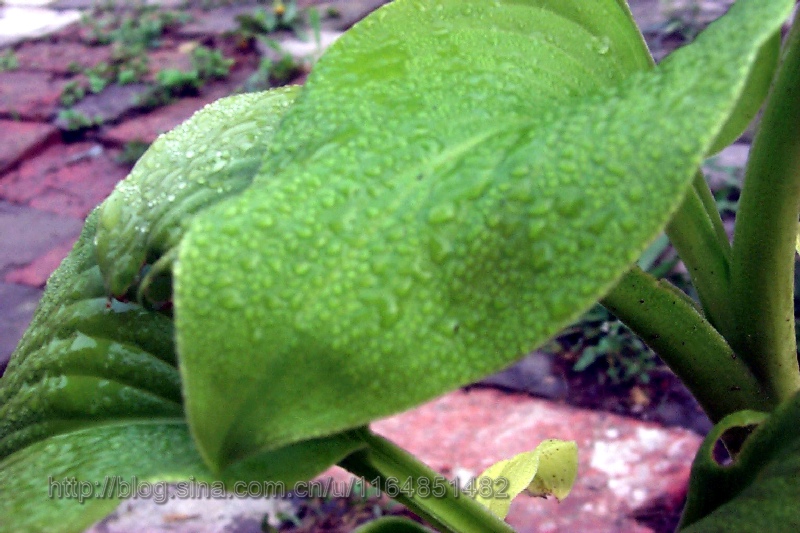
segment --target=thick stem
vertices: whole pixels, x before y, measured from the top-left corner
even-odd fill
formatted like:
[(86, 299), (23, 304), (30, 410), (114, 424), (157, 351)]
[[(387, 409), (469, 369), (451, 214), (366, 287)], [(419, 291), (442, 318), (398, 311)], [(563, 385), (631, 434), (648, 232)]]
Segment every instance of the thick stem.
[(800, 374), (797, 361), (793, 302), (795, 257), (795, 241), (798, 230), (798, 212), (800, 208), (800, 19), (799, 12), (786, 45), (783, 59), (766, 106), (760, 128), (752, 148), (738, 210), (732, 257), (732, 282), (736, 330), (728, 339), (766, 387), (779, 399), (789, 399), (800, 387)]
[(440, 531), (447, 532), (479, 531), (484, 532), (513, 533), (513, 529), (482, 505), (467, 495), (458, 493), (452, 484), (403, 449), (365, 428), (357, 432), (358, 437), (368, 445), (367, 449), (352, 454), (338, 464), (344, 468), (368, 481), (377, 480), (382, 491), (403, 504)]
[(708, 211), (702, 197), (702, 188), (708, 189), (704, 182), (700, 187), (697, 181), (705, 179), (698, 173), (693, 186), (666, 228), (667, 235), (687, 267), (708, 320), (724, 335), (727, 328), (733, 328), (733, 311), (730, 305), (730, 277), (729, 266), (730, 247), (726, 238), (724, 242), (720, 239), (713, 217), (720, 218), (715, 209), (713, 215)]
[(674, 287), (647, 274), (635, 266), (601, 302), (606, 307), (653, 348), (689, 389), (712, 420), (716, 422), (731, 413), (745, 409), (769, 411), (777, 405), (742, 360), (736, 356), (720, 334), (699, 313), (691, 300)]

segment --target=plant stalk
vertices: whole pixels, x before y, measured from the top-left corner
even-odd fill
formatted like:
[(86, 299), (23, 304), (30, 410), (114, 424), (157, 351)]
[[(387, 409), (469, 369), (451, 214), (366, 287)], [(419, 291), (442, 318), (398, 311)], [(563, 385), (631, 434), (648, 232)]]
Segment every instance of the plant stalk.
[(737, 352), (771, 393), (781, 400), (789, 399), (800, 387), (800, 378), (796, 349), (793, 296), (794, 292), (795, 242), (798, 231), (798, 213), (800, 209), (800, 13), (797, 14), (785, 47), (782, 60), (767, 102), (761, 124), (752, 148), (739, 204), (732, 256), (732, 282), (736, 331), (728, 338)]
[(738, 358), (726, 341), (698, 311), (693, 301), (669, 283), (658, 280), (634, 266), (601, 302), (611, 312), (643, 339), (664, 361), (690, 390), (713, 422), (717, 422), (729, 414), (744, 409), (771, 411), (778, 403), (759, 382), (744, 362)]
[[(368, 445), (367, 449), (356, 452), (341, 461), (338, 465), (370, 482), (377, 479), (382, 491), (403, 504), (439, 531), (446, 532), (480, 531), (490, 533), (514, 533), (509, 525), (493, 514), (484, 506), (465, 494), (459, 494), (451, 483), (419, 461), (416, 457), (384, 438), (371, 432), (367, 427), (354, 433)], [(421, 486), (428, 487), (429, 492), (415, 491)], [(418, 481), (425, 479), (424, 485)]]
[(666, 228), (666, 233), (679, 255), (686, 265), (699, 296), (707, 319), (725, 336), (726, 328), (733, 328), (733, 311), (730, 304), (730, 268), (729, 261), (731, 250), (727, 238), (723, 241), (720, 237), (715, 220), (720, 218), (715, 206), (711, 213), (703, 196), (708, 190), (702, 173), (698, 172), (695, 178), (693, 187), (689, 190), (683, 202)]
[(716, 202), (702, 171), (699, 171), (696, 175), (693, 184), (694, 191), (700, 199), (708, 216), (719, 242), (719, 245), (729, 262), (731, 253), (731, 244), (718, 209)]

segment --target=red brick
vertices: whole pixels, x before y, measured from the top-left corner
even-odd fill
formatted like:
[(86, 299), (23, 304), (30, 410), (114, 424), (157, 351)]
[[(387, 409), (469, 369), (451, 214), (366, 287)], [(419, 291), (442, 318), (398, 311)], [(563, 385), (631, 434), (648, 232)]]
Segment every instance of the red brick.
[(37, 72), (11, 71), (13, 72), (0, 72), (0, 116), (30, 120), (48, 120), (55, 115), (61, 93), (66, 81), (58, 78), (49, 73)]
[(56, 145), (43, 152), (39, 157), (26, 161), (13, 171), (6, 174), (0, 181), (0, 196), (14, 203), (23, 204), (50, 212), (83, 218), (98, 204), (109, 195), (115, 184), (126, 176), (127, 170), (114, 162), (113, 157), (99, 145), (87, 142), (82, 142), (69, 145)]
[(51, 125), (42, 123), (0, 120), (0, 174), (19, 161), (52, 143), (58, 138), (58, 129)]
[[(633, 514), (656, 501), (672, 501), (685, 491), (691, 463), (702, 438), (684, 429), (666, 429), (659, 426), (605, 413), (579, 409), (520, 394), (510, 394), (490, 389), (474, 389), (467, 392), (456, 391), (408, 412), (374, 423), (373, 429), (412, 453), (435, 470), (451, 479), (456, 475), (463, 478), (478, 476), (485, 468), (498, 461), (532, 449), (545, 439), (554, 438), (577, 441), (580, 467), (572, 494), (560, 503), (553, 498), (546, 500), (520, 495), (513, 504), (507, 521), (521, 533), (559, 531), (626, 532), (643, 533), (651, 530), (635, 521)], [(326, 473), (340, 479), (347, 475), (336, 468)]]
[(45, 254), (37, 258), (31, 263), (25, 267), (13, 270), (5, 276), (4, 281), (14, 283), (40, 288), (44, 287), (49, 277), (71, 250), (74, 244), (74, 240), (70, 240), (59, 245), (49, 251)]
[(20, 70), (33, 70), (64, 74), (70, 74), (70, 65), (74, 64), (78, 66), (80, 70), (91, 68), (104, 61), (110, 61), (111, 50), (109, 46), (102, 46), (92, 47), (72, 42), (62, 42), (38, 41), (23, 44), (16, 52)]

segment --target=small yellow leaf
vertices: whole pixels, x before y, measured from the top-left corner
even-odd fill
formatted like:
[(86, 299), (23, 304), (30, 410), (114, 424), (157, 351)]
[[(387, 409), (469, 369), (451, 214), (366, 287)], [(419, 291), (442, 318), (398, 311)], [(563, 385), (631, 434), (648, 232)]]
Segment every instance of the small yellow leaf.
[(536, 496), (554, 495), (560, 502), (568, 495), (574, 483), (577, 473), (577, 444), (573, 441), (564, 441), (556, 439), (549, 439), (541, 443), (536, 449), (516, 455), (510, 459), (501, 461), (489, 467), (474, 483), (473, 489), (476, 500), (485, 506), (496, 515), (504, 519), (509, 512), (511, 501), (523, 491)]
[(570, 493), (577, 475), (578, 458), (577, 453), (577, 444), (573, 441), (564, 441), (552, 439), (543, 442), (536, 449), (540, 454), (540, 462), (538, 471), (526, 490), (530, 495), (546, 497), (551, 494), (556, 497), (559, 501), (563, 501)]

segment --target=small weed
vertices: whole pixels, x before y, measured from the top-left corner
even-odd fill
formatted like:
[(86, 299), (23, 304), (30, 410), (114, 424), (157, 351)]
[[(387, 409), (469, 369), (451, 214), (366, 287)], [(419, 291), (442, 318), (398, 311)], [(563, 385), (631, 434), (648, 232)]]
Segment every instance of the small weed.
[(249, 14), (238, 15), (236, 19), (240, 26), (237, 30), (237, 33), (252, 37), (263, 34), (268, 34), (280, 30), (296, 31), (303, 23), (303, 19), (300, 11), (294, 1), (284, 2), (276, 1), (270, 9), (262, 7), (256, 9)]
[(190, 19), (189, 14), (162, 10), (155, 6), (148, 5), (141, 1), (120, 5), (114, 3), (97, 7), (83, 16), (82, 22), (88, 33), (87, 39), (90, 44), (101, 45), (113, 44), (118, 47), (130, 50), (142, 51), (158, 47), (162, 36), (168, 30), (186, 22)]
[(649, 383), (649, 373), (659, 365), (658, 357), (630, 330), (603, 307), (597, 304), (580, 319), (576, 325), (566, 331), (558, 340), (565, 340), (570, 344), (569, 351), (580, 354), (572, 369), (577, 372), (582, 372), (592, 368), (599, 370), (598, 379), (602, 382), (608, 379), (615, 384), (632, 382)]
[(171, 96), (195, 95), (203, 84), (196, 71), (185, 72), (177, 69), (165, 69), (157, 73), (156, 80), (159, 86), (164, 89)]
[(115, 68), (106, 62), (101, 62), (84, 72), (88, 81), (90, 91), (95, 94), (100, 92), (111, 82), (116, 78)]
[(90, 128), (101, 125), (103, 121), (102, 117), (98, 116), (94, 117), (90, 117), (79, 111), (72, 109), (65, 109), (59, 111), (57, 119), (62, 125), (63, 129), (69, 132), (75, 132), (81, 130)]
[(62, 90), (59, 101), (62, 106), (67, 107), (71, 107), (85, 97), (86, 91), (84, 87), (77, 81), (73, 80), (65, 84)]
[(19, 66), (18, 59), (14, 50), (8, 50), (0, 54), (0, 71), (7, 71), (16, 70)]
[(196, 95), (203, 86), (209, 81), (227, 76), (233, 63), (232, 59), (225, 58), (220, 51), (200, 46), (192, 51), (192, 70), (186, 71), (175, 69), (164, 69), (156, 74), (156, 86), (149, 92), (137, 101), (137, 105), (144, 108), (152, 108), (167, 104), (177, 97)]
[(192, 65), (199, 79), (206, 80), (218, 79), (227, 77), (234, 62), (234, 59), (225, 58), (219, 50), (213, 50), (203, 46), (198, 46), (192, 52)]
[(279, 59), (262, 58), (258, 69), (248, 79), (245, 83), (243, 89), (244, 92), (253, 92), (287, 84), (301, 72), (305, 67), (291, 55), (283, 51), (278, 42), (261, 36), (260, 40), (268, 47), (276, 51)]
[(690, 7), (684, 9), (676, 10), (668, 13), (668, 18), (662, 28), (662, 32), (666, 35), (676, 35), (680, 36), (682, 41), (687, 43), (693, 41), (703, 28), (703, 26), (700, 21), (700, 16), (701, 12), (700, 7), (697, 3), (692, 3)]
[[(574, 357), (573, 370), (577, 372), (597, 371), (598, 381), (602, 383), (609, 381), (614, 384), (641, 383), (646, 385), (650, 380), (650, 372), (661, 364), (655, 353), (635, 334), (601, 305), (597, 304), (574, 324), (566, 329), (548, 345), (548, 350), (569, 358)], [(640, 267), (656, 277), (664, 277), (672, 271), (677, 260), (661, 260), (669, 248), (669, 241), (663, 234), (642, 255), (638, 263)], [(681, 276), (675, 276), (676, 285), (684, 289), (688, 282)]]

